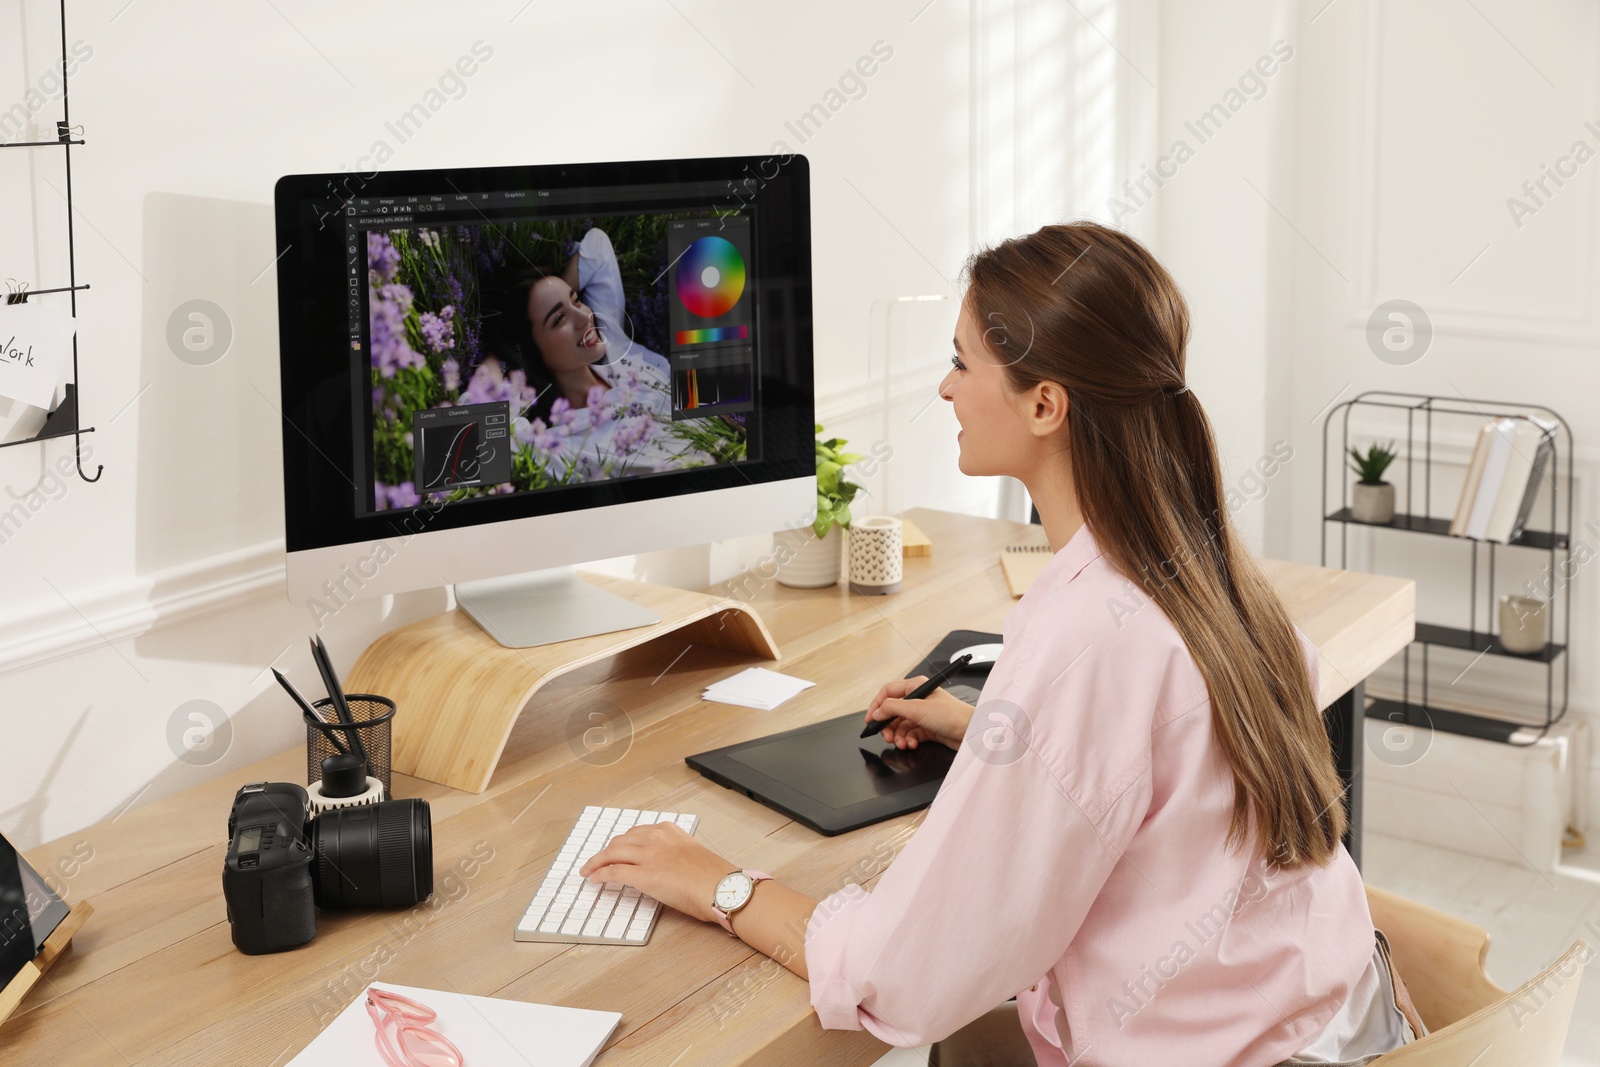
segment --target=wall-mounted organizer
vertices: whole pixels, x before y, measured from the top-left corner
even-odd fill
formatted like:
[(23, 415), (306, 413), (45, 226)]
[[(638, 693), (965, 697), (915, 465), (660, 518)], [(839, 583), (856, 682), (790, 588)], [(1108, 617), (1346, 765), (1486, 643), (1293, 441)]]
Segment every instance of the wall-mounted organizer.
[[(1406, 531), (1427, 536), (1450, 537), (1451, 517), (1437, 517), (1433, 510), (1434, 419), (1472, 431), (1493, 417), (1536, 416), (1555, 426), (1543, 434), (1553, 448), (1545, 476), (1549, 500), (1546, 529), (1527, 528), (1505, 543), (1459, 537), (1450, 538), (1472, 546), (1468, 622), (1465, 628), (1417, 621), (1413, 644), (1405, 649), (1401, 700), (1373, 699), (1367, 708), (1366, 717), (1513, 744), (1532, 744), (1543, 738), (1567, 712), (1571, 663), (1569, 652), (1572, 598), (1553, 578), (1570, 555), (1573, 495), (1573, 440), (1569, 424), (1558, 414), (1545, 406), (1369, 390), (1333, 408), (1323, 426), (1321, 564), (1329, 567), (1329, 522), (1339, 526), (1339, 568), (1346, 568), (1349, 530), (1353, 526)], [(1440, 647), (1522, 661), (1545, 672), (1545, 709), (1542, 722), (1434, 706), (1429, 700), (1429, 650)], [(1356, 519), (1349, 502), (1350, 473), (1344, 463), (1350, 448), (1350, 414), (1357, 409), (1386, 409), (1405, 413), (1404, 510), (1397, 499), (1393, 520), (1382, 525)], [(1547, 642), (1541, 652), (1524, 654), (1502, 648), (1496, 629), (1496, 558), (1498, 550), (1547, 552), (1550, 581), (1546, 614), (1551, 623)], [(1337, 508), (1329, 502), (1328, 482), (1330, 458), (1337, 458), (1341, 489)], [(1479, 577), (1486, 557), (1487, 610), (1481, 630), (1478, 625)], [(1420, 697), (1412, 699), (1412, 649), (1420, 649)], [(1328, 454), (1329, 430), (1336, 420), (1342, 424), (1338, 457)], [(1561, 684), (1559, 707), (1554, 696), (1558, 661)], [(1557, 597), (1563, 602), (1559, 620), (1555, 609)], [(1538, 730), (1535, 738), (1525, 736), (1530, 727)], [(1443, 506), (1454, 507), (1453, 496)], [(1419, 494), (1416, 476), (1422, 474)]]
[[(14, 288), (6, 297), (6, 304), (13, 305), (48, 294), (68, 293), (73, 319), (77, 317), (76, 292), (91, 288), (87, 283), (80, 284), (76, 277), (73, 221), (74, 217), (71, 155), (73, 147), (86, 144), (82, 137), (74, 138), (70, 119), (68, 85), (69, 66), (66, 30), (65, 0), (60, 0), (62, 119), (56, 123), (56, 140), (1, 143), (0, 147), (35, 150), (58, 149), (61, 153), (64, 167), (67, 232), (68, 285), (48, 288)], [(98, 465), (92, 477), (85, 472), (82, 463), (82, 435), (94, 432), (94, 428), (81, 426), (77, 335), (75, 331), (72, 340), (71, 380), (65, 385), (64, 397), (49, 414), (38, 434), (24, 440), (0, 443), (0, 449), (73, 435), (78, 474), (89, 482), (98, 481), (103, 471), (103, 465)]]

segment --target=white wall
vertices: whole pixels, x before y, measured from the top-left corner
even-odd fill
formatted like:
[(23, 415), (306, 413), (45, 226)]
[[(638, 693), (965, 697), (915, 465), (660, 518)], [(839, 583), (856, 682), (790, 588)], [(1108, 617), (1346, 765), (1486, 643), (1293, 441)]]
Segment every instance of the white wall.
[(1258, 551), (1281, 555), (1283, 544), (1269, 532), (1263, 500), (1294, 476), (1294, 464), (1275, 466), (1274, 445), (1286, 435), (1263, 414), (1280, 408), (1286, 386), (1278, 313), (1288, 295), (1284, 242), (1277, 215), (1293, 194), (1282, 148), (1294, 131), (1286, 118), (1293, 109), (1296, 53), (1290, 25), (1293, 5), (1282, 0), (1238, 0), (1227, 4), (1162, 3), (1149, 33), (1154, 54), (1149, 71), (1158, 85), (1155, 120), (1146, 143), (1120, 181), (1108, 214), (1152, 245), (1185, 293), (1193, 317), (1186, 378), (1212, 420), (1226, 485), (1234, 490), (1232, 518), (1246, 540)]
[[(1294, 312), (1286, 352), (1294, 370), (1288, 400), (1298, 469), (1291, 492), (1267, 499), (1271, 522), (1283, 525), (1293, 558), (1320, 559), (1318, 461), (1323, 423), (1306, 421), (1335, 401), (1371, 389), (1547, 405), (1566, 417), (1576, 440), (1576, 558), (1592, 560), (1598, 548), (1594, 480), (1600, 453), (1600, 380), (1594, 361), (1600, 345), (1600, 220), (1595, 213), (1599, 162), (1586, 162), (1559, 188), (1549, 180), (1536, 213), (1514, 217), (1509, 198), (1531, 202), (1522, 188), (1584, 141), (1591, 157), (1600, 147), (1600, 9), (1579, 0), (1541, 0), (1537, 3), (1343, 0), (1318, 15), (1319, 4), (1306, 4), (1294, 29), (1297, 36), (1293, 212), (1300, 248), (1290, 261)], [(1350, 529), (1350, 566), (1417, 578), (1419, 620), (1463, 626), (1468, 623), (1470, 547), (1436, 538)], [(1546, 678), (1530, 664), (1434, 649), (1429, 699), (1543, 713)], [(1590, 561), (1559, 594), (1572, 596), (1571, 702), (1574, 714), (1596, 714), (1595, 635), (1600, 609)], [(1368, 346), (1364, 327), (1375, 307), (1396, 297), (1413, 301), (1431, 318), (1434, 335), (1427, 352), (1407, 366), (1384, 362)], [(1433, 515), (1451, 515), (1477, 417), (1437, 422)], [(1512, 548), (1496, 553), (1498, 592), (1517, 592), (1549, 562), (1545, 554)], [(1406, 436), (1404, 419), (1351, 419), (1352, 443)], [(1486, 554), (1480, 554), (1478, 627), (1485, 626)], [(1398, 659), (1370, 687), (1400, 687)], [(1329, 465), (1330, 499), (1352, 477)], [(1338, 527), (1329, 525), (1330, 564), (1338, 565)], [(1535, 508), (1536, 525), (1547, 526), (1547, 496)], [(1424, 485), (1419, 465), (1413, 491), (1420, 512)], [(1421, 660), (1413, 656), (1413, 700)]]
[[(1166, 180), (1120, 195), (1110, 214), (1152, 244), (1185, 290), (1195, 316), (1188, 376), (1216, 425), (1227, 481), (1240, 495), (1235, 522), (1264, 554), (1315, 563), (1322, 560), (1320, 515), (1337, 506), (1341, 485), (1351, 479), (1338, 457), (1342, 419), (1333, 424), (1328, 507), (1322, 502), (1322, 433), (1331, 407), (1368, 389), (1448, 396), (1548, 405), (1567, 417), (1576, 440), (1575, 579), (1555, 587), (1572, 602), (1571, 714), (1594, 717), (1599, 706), (1592, 655), (1600, 612), (1591, 561), (1600, 557), (1600, 516), (1594, 501), (1600, 418), (1595, 355), (1600, 343), (1600, 223), (1595, 206), (1600, 153), (1600, 9), (1578, 0), (1512, 3), (1242, 0), (1200, 5), (1169, 1), (1149, 6), (1133, 62), (1153, 49), (1157, 105), (1126, 177), (1135, 180), (1167, 156)], [(1470, 547), (1426, 537), (1351, 528), (1349, 566), (1417, 578), (1421, 621), (1468, 624)], [(1433, 650), (1429, 700), (1543, 716), (1544, 673), (1526, 663)], [(1380, 361), (1366, 340), (1367, 320), (1377, 306), (1396, 297), (1419, 303), (1433, 321), (1432, 347), (1409, 366)], [(1458, 492), (1475, 418), (1437, 424), (1432, 514), (1449, 516)], [(1548, 556), (1523, 550), (1497, 552), (1496, 587), (1501, 594), (1547, 584)], [(1227, 99), (1242, 73), (1277, 43), (1291, 51), (1258, 93)], [(1352, 444), (1406, 437), (1404, 418), (1368, 419), (1352, 420)], [(1262, 490), (1246, 480), (1253, 462), (1282, 441), (1294, 457)], [(1403, 677), (1399, 659), (1377, 673), (1370, 688), (1399, 690)], [(1229, 112), (1202, 140), (1192, 124), (1219, 101)], [(1487, 553), (1480, 553), (1477, 626), (1486, 627)], [(1339, 526), (1329, 524), (1330, 565), (1338, 565)], [(1419, 444), (1414, 510), (1421, 511), (1424, 488)], [(1559, 186), (1545, 175), (1559, 165), (1568, 175)], [(1544, 180), (1536, 202), (1522, 184)], [(1422, 660), (1413, 653), (1413, 700)], [(1546, 526), (1548, 494), (1534, 512)], [(1193, 153), (1173, 163), (1179, 140)], [(1587, 772), (1600, 785), (1600, 763)]]
[[(1080, 3), (1081, 16), (1054, 3), (908, 2), (867, 6), (832, 0), (795, 9), (725, 2), (566, 5), (381, 3), (154, 4), (69, 5), (68, 39), (88, 50), (71, 83), (72, 116), (90, 142), (73, 157), (78, 276), (92, 285), (78, 311), (89, 470), (104, 462), (103, 481), (58, 480), (49, 471), (71, 445), (29, 445), (0, 452), (0, 511), (20, 503), (28, 513), (0, 545), (0, 829), (26, 847), (297, 743), (299, 725), (265, 669), (274, 663), (307, 682), (310, 615), (283, 599), (271, 191), (280, 174), (343, 170), (386, 141), (391, 169), (768, 152), (778, 140), (812, 160), (819, 417), (858, 447), (885, 436), (897, 450), (858, 513), (931, 505), (993, 515), (1002, 503), (1000, 484), (958, 475), (948, 405), (927, 402), (946, 366), (957, 271), (973, 243), (1097, 208), (1119, 167), (1118, 114), (1141, 105), (1110, 42), (1129, 31), (1112, 0)], [(64, 212), (58, 150), (0, 151), (0, 272), (44, 285), (62, 284)], [(26, 0), (0, 15), (0, 112), (19, 101), (49, 137), (60, 107), (28, 104), (59, 47), (54, 3)], [(693, 587), (721, 579), (768, 547), (760, 540), (604, 562), (603, 568)], [(383, 629), (440, 609), (443, 593), (351, 605), (326, 624), (324, 635), (344, 668)], [(235, 333), (228, 355), (208, 367), (181, 363), (165, 340), (172, 310), (191, 298), (221, 305)], [(894, 56), (804, 144), (784, 125), (814, 105), (880, 39)], [(421, 99), (476, 41), (493, 55), (403, 144), (385, 125)], [(195, 712), (219, 720), (210, 748), (186, 749)]]

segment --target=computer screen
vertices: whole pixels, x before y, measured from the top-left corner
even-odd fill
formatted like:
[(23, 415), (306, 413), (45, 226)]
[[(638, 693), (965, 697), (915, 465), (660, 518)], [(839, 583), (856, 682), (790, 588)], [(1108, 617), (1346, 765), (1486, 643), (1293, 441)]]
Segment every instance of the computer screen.
[(759, 434), (752, 438), (756, 358), (750, 220), (663, 210), (597, 215), (533, 214), (518, 190), (465, 196), (375, 197), (378, 207), (433, 201), (440, 213), (406, 224), (362, 221), (351, 266), (366, 290), (351, 307), (353, 374), (372, 381), (369, 453), (354, 457), (364, 468), (359, 505), (374, 511), (415, 505), (423, 493), (452, 494), (460, 501), (492, 494), (540, 492), (598, 480), (664, 474), (706, 465), (758, 462), (763, 452)]
[[(289, 553), (464, 528), (815, 477), (807, 161), (790, 156), (289, 176), (276, 189), (286, 526)], [(460, 567), (461, 574), (480, 576), (571, 562), (530, 551), (525, 557)], [(793, 528), (803, 516), (765, 515), (756, 526)]]

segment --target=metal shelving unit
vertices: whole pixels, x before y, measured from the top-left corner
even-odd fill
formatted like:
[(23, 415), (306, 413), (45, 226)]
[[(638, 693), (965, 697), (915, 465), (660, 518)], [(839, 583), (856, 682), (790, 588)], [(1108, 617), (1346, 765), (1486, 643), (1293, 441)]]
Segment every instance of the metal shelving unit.
[[(1516, 736), (1531, 725), (1527, 722), (1439, 707), (1429, 703), (1429, 650), (1446, 648), (1541, 664), (1545, 671), (1545, 717), (1535, 742), (1564, 717), (1568, 706), (1571, 665), (1569, 653), (1572, 598), (1554, 581), (1559, 560), (1570, 556), (1573, 514), (1573, 439), (1568, 422), (1546, 406), (1370, 390), (1333, 408), (1323, 425), (1321, 564), (1329, 567), (1329, 523), (1339, 530), (1339, 567), (1346, 568), (1351, 525), (1448, 538), (1451, 519), (1434, 516), (1432, 490), (1434, 418), (1467, 419), (1475, 428), (1490, 418), (1534, 414), (1557, 425), (1545, 434), (1553, 449), (1549, 471), (1544, 472), (1549, 490), (1548, 526), (1544, 529), (1526, 529), (1506, 544), (1455, 537), (1471, 546), (1469, 617), (1467, 627), (1417, 622), (1415, 640), (1404, 652), (1402, 699), (1374, 699), (1365, 710), (1367, 717), (1514, 744), (1534, 743)], [(1394, 520), (1383, 525), (1354, 519), (1348, 499), (1350, 481), (1345, 463), (1350, 447), (1350, 414), (1357, 408), (1380, 408), (1404, 411), (1406, 420), (1404, 459), (1404, 510), (1397, 504)], [(1548, 552), (1550, 639), (1541, 653), (1519, 654), (1500, 647), (1493, 629), (1496, 600), (1496, 554), (1500, 549)], [(1329, 502), (1329, 429), (1342, 412), (1338, 460), (1341, 490), (1337, 508)], [(1486, 556), (1486, 609), (1483, 629), (1478, 624), (1480, 556)], [(1412, 700), (1412, 649), (1420, 649), (1420, 698)], [(1558, 662), (1562, 685), (1559, 708), (1554, 695)], [(1419, 455), (1422, 475), (1420, 501), (1415, 492)], [(1557, 630), (1556, 600), (1560, 598), (1562, 610)]]

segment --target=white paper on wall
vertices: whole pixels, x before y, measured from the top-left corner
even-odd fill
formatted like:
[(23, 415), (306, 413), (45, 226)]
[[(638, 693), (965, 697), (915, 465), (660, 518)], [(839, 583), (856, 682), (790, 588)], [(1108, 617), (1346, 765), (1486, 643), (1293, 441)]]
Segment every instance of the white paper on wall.
[(70, 314), (30, 301), (19, 305), (0, 304), (0, 397), (8, 397), (39, 408), (49, 408), (71, 350), (75, 321)]

